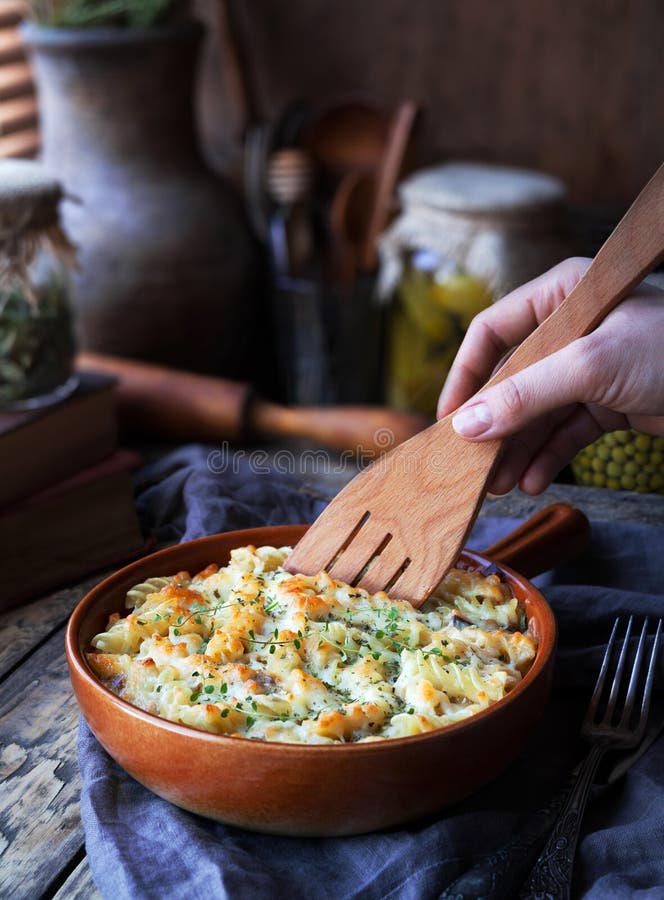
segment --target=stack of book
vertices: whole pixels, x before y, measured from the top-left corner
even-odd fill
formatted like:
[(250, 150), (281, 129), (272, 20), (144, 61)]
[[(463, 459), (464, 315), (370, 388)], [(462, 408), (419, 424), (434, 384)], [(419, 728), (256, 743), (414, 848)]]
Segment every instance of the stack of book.
[(0, 411), (0, 565), (1, 569), (0, 610), (25, 601), (139, 554), (145, 545), (135, 512), (131, 473), (140, 460), (135, 453), (119, 449), (114, 380), (107, 376), (83, 372), (79, 387), (68, 399), (56, 405), (33, 411)]

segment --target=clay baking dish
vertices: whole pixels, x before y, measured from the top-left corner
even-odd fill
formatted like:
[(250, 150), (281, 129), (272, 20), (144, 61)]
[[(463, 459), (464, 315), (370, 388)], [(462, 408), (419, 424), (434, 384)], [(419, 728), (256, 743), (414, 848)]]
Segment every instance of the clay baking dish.
[[(115, 696), (96, 679), (84, 658), (92, 637), (105, 627), (109, 614), (123, 610), (126, 591), (149, 576), (173, 574), (181, 570), (199, 571), (211, 562), (226, 563), (231, 549), (245, 544), (282, 546), (295, 544), (307, 526), (266, 527), (218, 534), (158, 551), (121, 569), (94, 588), (77, 606), (67, 626), (66, 649), (72, 683), (85, 719), (104, 749), (135, 779), (160, 796), (185, 809), (222, 822), (264, 832), (294, 835), (346, 835), (379, 829), (430, 814), (473, 793), (504, 769), (520, 752), (543, 711), (550, 689), (556, 631), (553, 615), (542, 595), (528, 580), (501, 562), (516, 551), (522, 566), (541, 570), (546, 563), (534, 532), (558, 550), (579, 541), (579, 519), (563, 510), (538, 529), (531, 525), (523, 535), (493, 546), (493, 556), (516, 597), (523, 602), (530, 627), (540, 644), (534, 664), (521, 683), (502, 701), (468, 720), (425, 734), (365, 744), (307, 745), (262, 742), (216, 735), (179, 725), (140, 710)], [(480, 567), (490, 564), (491, 558), (464, 550), (463, 562)]]

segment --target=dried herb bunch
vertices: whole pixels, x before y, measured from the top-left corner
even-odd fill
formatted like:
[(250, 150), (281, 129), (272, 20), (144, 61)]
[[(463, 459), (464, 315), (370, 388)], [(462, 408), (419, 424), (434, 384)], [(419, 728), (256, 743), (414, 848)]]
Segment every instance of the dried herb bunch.
[(32, 19), (39, 24), (45, 26), (67, 28), (114, 26), (134, 28), (147, 28), (164, 22), (178, 9), (183, 5), (181, 0), (30, 0), (29, 6)]

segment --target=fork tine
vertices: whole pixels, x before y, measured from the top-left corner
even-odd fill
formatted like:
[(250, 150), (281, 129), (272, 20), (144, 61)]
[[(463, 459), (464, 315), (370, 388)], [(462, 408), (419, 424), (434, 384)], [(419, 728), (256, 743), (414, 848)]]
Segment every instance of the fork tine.
[(662, 619), (659, 618), (653, 643), (643, 695), (637, 732), (639, 741), (645, 732), (649, 711), (654, 681), (655, 671), (662, 631)]
[(619, 617), (615, 619), (610, 637), (607, 645), (593, 694), (586, 713), (586, 722), (594, 722), (597, 712), (599, 701), (603, 692), (606, 677), (615, 640), (616, 633), (621, 619)]
[(604, 717), (604, 721), (608, 722), (612, 719), (620, 688), (624, 668), (629, 649), (629, 642), (631, 635), (633, 620), (633, 616), (630, 614), (615, 673), (607, 706)]
[(648, 626), (648, 618), (646, 617), (643, 624), (633, 664), (622, 715), (619, 725), (621, 727), (627, 727), (630, 722), (634, 706), (642, 662), (644, 654), (645, 645)]

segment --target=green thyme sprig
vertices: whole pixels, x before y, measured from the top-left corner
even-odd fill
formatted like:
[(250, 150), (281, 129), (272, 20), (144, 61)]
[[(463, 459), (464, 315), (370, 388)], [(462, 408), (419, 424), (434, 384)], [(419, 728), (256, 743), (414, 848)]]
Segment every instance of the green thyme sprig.
[[(245, 718), (246, 727), (250, 728), (260, 719), (264, 720), (285, 722), (290, 721), (301, 722), (304, 717), (316, 721), (324, 711), (333, 711), (334, 707), (328, 707), (316, 711), (314, 716), (303, 716), (285, 712), (281, 713), (271, 713), (258, 709), (258, 703), (251, 697), (247, 697), (245, 701), (228, 701), (223, 697), (216, 698), (209, 696), (213, 691), (207, 690), (213, 686), (209, 685), (201, 690), (193, 691), (189, 698), (191, 703), (196, 703), (203, 696), (206, 703), (212, 703), (216, 705), (225, 704), (220, 710), (220, 718), (227, 718), (233, 710), (240, 712)], [(225, 689), (222, 694), (227, 694), (227, 685), (225, 684), (220, 687)], [(339, 709), (342, 714), (346, 712)]]
[(305, 634), (300, 630), (297, 631), (297, 636), (293, 638), (278, 640), (279, 629), (275, 627), (273, 635), (267, 639), (257, 638), (253, 629), (248, 632), (249, 638), (239, 638), (248, 642), (250, 652), (257, 646), (268, 647), (268, 653), (274, 654), (277, 646), (293, 644), (296, 650), (300, 649), (305, 636), (309, 634), (309, 628), (305, 629)]
[(327, 629), (323, 629), (323, 631), (319, 632), (319, 638), (318, 647), (320, 648), (324, 642), (340, 652), (342, 662), (347, 662), (350, 654), (359, 656), (361, 653), (361, 649), (356, 649), (349, 646), (340, 644), (327, 637), (324, 633)]
[[(471, 664), (471, 659), (464, 659), (458, 654), (453, 658), (443, 652), (442, 647), (448, 646), (448, 642), (441, 638), (441, 647), (435, 647), (425, 650), (417, 646), (412, 646), (406, 641), (400, 640), (394, 636), (399, 627), (393, 614), (388, 620), (388, 625), (385, 630), (379, 629), (374, 632), (365, 632), (366, 636), (372, 635), (379, 640), (386, 638), (389, 642), (387, 649), (395, 653), (421, 651), (425, 659), (434, 656), (442, 658), (444, 664), (455, 664), (463, 667)], [(349, 654), (361, 656), (363, 647), (367, 648), (371, 657), (376, 661), (380, 659), (384, 651), (372, 650), (366, 640), (358, 639), (361, 646), (357, 649), (333, 641), (324, 634), (326, 627), (319, 634), (319, 647), (323, 642), (332, 646), (339, 651), (343, 662), (347, 662)]]
[[(190, 606), (191, 612), (188, 616), (179, 615), (175, 621), (174, 634), (179, 637), (180, 631), (180, 627), (186, 624), (193, 619), (199, 625), (203, 624), (202, 616), (205, 615), (213, 619), (219, 611), (236, 606), (254, 605), (259, 604), (263, 594), (263, 590), (259, 590), (254, 598), (249, 601), (242, 599), (235, 600), (230, 602), (218, 603), (212, 606), (198, 605), (197, 600)], [(163, 613), (154, 615), (153, 620), (155, 622), (161, 621), (172, 616), (174, 610), (170, 609)], [(137, 620), (140, 625), (147, 625), (146, 621)], [(272, 610), (276, 604), (276, 602), (269, 604)], [(219, 596), (218, 592), (214, 591), (215, 595)]]
[[(380, 640), (387, 639), (389, 645), (386, 649), (399, 654), (403, 651), (412, 652), (420, 649), (425, 659), (434, 656), (442, 658), (444, 664), (470, 665), (471, 659), (462, 659), (458, 654), (453, 658), (446, 654), (438, 647), (422, 650), (397, 637), (401, 623), (405, 618), (396, 607), (391, 607), (383, 613), (385, 620), (384, 628), (373, 631), (355, 626), (363, 634), (364, 640), (360, 639), (360, 645), (357, 649), (346, 644), (341, 644), (331, 639), (324, 633), (328, 631), (330, 621), (339, 621), (343, 623), (344, 618), (350, 619), (355, 615), (366, 612), (366, 610), (345, 610), (342, 619), (332, 618), (325, 622), (323, 630), (318, 632), (320, 645), (325, 642), (340, 653), (342, 662), (347, 663), (351, 656), (363, 656), (363, 648), (369, 650), (368, 654), (377, 662), (385, 650), (371, 650), (368, 639), (371, 635)], [(178, 615), (173, 631), (174, 635), (179, 636), (181, 627), (193, 619), (198, 624), (202, 624), (202, 615), (212, 615), (212, 619), (221, 609), (259, 603), (263, 593), (260, 589), (250, 602), (243, 599), (208, 606), (193, 604), (189, 616)], [(278, 628), (274, 629), (273, 635), (265, 639), (256, 636), (254, 629), (250, 629), (247, 638), (241, 638), (247, 645), (249, 653), (257, 647), (268, 647), (268, 654), (274, 654), (278, 646), (293, 644), (296, 650), (300, 650), (303, 639), (311, 632), (308, 626), (304, 634), (299, 629), (296, 637), (278, 641)], [(277, 600), (270, 600), (262, 605), (266, 613), (271, 614), (279, 605)], [(172, 609), (164, 613), (155, 615), (154, 622), (171, 616)], [(447, 641), (441, 640), (441, 646), (447, 646)], [(139, 620), (139, 625), (147, 623)], [(351, 596), (361, 597), (360, 593)]]

